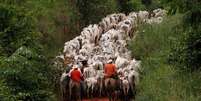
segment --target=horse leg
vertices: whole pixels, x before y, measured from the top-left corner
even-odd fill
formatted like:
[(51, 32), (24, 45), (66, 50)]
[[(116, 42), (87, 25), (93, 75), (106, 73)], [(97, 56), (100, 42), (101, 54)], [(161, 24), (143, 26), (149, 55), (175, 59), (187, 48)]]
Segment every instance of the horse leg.
[(102, 92), (103, 86), (102, 88), (102, 83), (101, 81), (99, 88), (99, 96), (103, 95), (102, 94)]
[(114, 95), (112, 99), (114, 100), (112, 101), (115, 101), (116, 93), (115, 95), (116, 85), (116, 80), (112, 78), (110, 81), (111, 83), (110, 82), (111, 86), (112, 90), (111, 88), (112, 93), (114, 93)]
[(91, 93), (92, 91), (91, 95), (91, 98), (93, 98), (94, 94), (94, 85), (92, 85)]
[(127, 85), (124, 85), (123, 89), (124, 95), (124, 100), (127, 101), (128, 101), (127, 96), (128, 98), (128, 89)]
[(70, 81), (69, 86), (69, 100), (73, 99), (71, 98), (72, 92), (72, 81)]
[(62, 85), (60, 84), (61, 97), (61, 101), (64, 101), (64, 93)]
[(69, 100), (69, 96), (66, 95), (69, 94), (69, 87), (70, 86), (66, 85), (65, 89), (64, 93), (65, 91), (64, 95), (65, 93), (64, 98), (65, 100), (63, 101), (68, 101)]
[(109, 95), (108, 93), (109, 99), (111, 101), (113, 101), (113, 95), (114, 97), (113, 92), (113, 88), (110, 80), (109, 79), (108, 86), (108, 91)]
[(88, 88), (88, 94), (90, 95), (88, 95), (90, 99), (91, 97), (91, 87)]
[(80, 83), (77, 83), (76, 86), (77, 91), (78, 101), (81, 101), (81, 87)]
[(134, 90), (134, 99), (135, 101), (136, 92), (135, 85), (135, 83), (133, 88)]
[(89, 87), (87, 85), (86, 91), (87, 89), (87, 94), (86, 94), (89, 99)]
[(70, 101), (75, 100), (74, 97), (73, 95), (72, 97), (73, 93), (71, 92), (75, 90), (71, 90), (76, 87), (75, 83), (71, 80), (69, 86), (70, 84), (69, 89), (69, 93), (70, 97), (69, 95), (70, 99), (69, 97)]
[(108, 95), (109, 101), (111, 101), (111, 95), (110, 97), (111, 92), (110, 94), (110, 88), (109, 90), (110, 86), (109, 78), (108, 78), (104, 80), (106, 81), (105, 82), (104, 81), (105, 85), (106, 90), (105, 88), (106, 92), (107, 97)]
[(82, 101), (83, 97), (84, 93), (83, 95), (84, 89), (84, 85), (82, 81), (80, 83), (80, 98)]
[(91, 97), (91, 87), (88, 88), (88, 94), (90, 95), (88, 95), (90, 99)]

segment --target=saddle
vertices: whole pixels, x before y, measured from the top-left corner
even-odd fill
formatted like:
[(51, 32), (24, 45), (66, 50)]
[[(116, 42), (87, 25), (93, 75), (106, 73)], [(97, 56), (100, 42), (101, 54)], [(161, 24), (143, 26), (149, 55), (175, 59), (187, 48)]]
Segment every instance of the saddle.
[(77, 81), (70, 80), (70, 84), (72, 88), (75, 87), (79, 88), (80, 87), (80, 83), (76, 82)]
[(116, 81), (118, 79), (118, 75), (116, 74), (114, 74), (110, 76), (105, 75), (104, 79), (111, 78), (115, 79)]
[(114, 79), (118, 79), (118, 75), (117, 74), (113, 74), (115, 75), (112, 75), (113, 80)]

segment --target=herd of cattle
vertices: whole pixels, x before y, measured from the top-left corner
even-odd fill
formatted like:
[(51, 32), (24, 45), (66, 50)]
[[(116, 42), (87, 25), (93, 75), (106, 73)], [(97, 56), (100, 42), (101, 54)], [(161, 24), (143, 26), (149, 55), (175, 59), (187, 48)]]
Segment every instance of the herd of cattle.
[[(145, 23), (151, 24), (154, 23), (159, 23), (163, 20), (163, 16), (166, 16), (166, 11), (161, 9), (157, 9), (150, 12), (145, 11), (133, 12), (129, 13), (131, 14), (126, 15), (122, 13), (113, 14), (109, 15), (104, 18), (97, 24), (91, 24), (83, 29), (80, 35), (69, 41), (65, 43), (64, 49), (63, 51), (64, 55), (57, 56), (57, 58), (63, 58), (64, 62), (68, 60), (67, 64), (77, 64), (81, 69), (83, 66), (80, 61), (87, 60), (87, 67), (83, 68), (84, 82), (84, 90), (87, 95), (91, 95), (95, 92), (100, 96), (104, 94), (104, 65), (108, 60), (112, 59), (117, 68), (117, 71), (121, 86), (119, 85), (123, 94), (126, 95), (130, 92), (135, 93), (135, 87), (139, 82), (139, 73), (141, 69), (140, 62), (132, 57), (131, 52), (127, 48), (129, 40), (133, 38), (137, 32), (137, 28), (140, 24)], [(65, 92), (67, 84), (63, 83), (65, 79), (64, 79), (67, 74), (65, 72), (61, 77), (60, 82), (64, 85), (60, 85)]]

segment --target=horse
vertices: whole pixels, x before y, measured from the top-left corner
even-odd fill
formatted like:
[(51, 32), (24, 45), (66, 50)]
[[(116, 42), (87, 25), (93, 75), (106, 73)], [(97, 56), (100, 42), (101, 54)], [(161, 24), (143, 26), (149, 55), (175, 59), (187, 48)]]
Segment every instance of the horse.
[(113, 78), (106, 78), (104, 84), (105, 82), (105, 85), (108, 98), (109, 96), (109, 101), (115, 101), (115, 94), (116, 84), (117, 84), (115, 79)]
[(68, 101), (68, 96), (66, 96), (68, 93), (69, 86), (68, 85), (70, 81), (70, 78), (67, 73), (68, 73), (68, 70), (65, 71), (67, 72), (64, 72), (60, 78), (60, 88), (62, 97), (61, 95), (62, 99), (62, 101)]
[(65, 86), (69, 83), (67, 81), (62, 80), (61, 79), (60, 84), (61, 96), (62, 94), (61, 98), (62, 96), (62, 101), (66, 101), (67, 99), (65, 95), (67, 94), (67, 86)]
[(69, 88), (69, 93), (70, 101), (81, 101), (81, 93), (80, 90), (81, 92), (80, 83), (72, 80), (71, 80), (70, 79)]

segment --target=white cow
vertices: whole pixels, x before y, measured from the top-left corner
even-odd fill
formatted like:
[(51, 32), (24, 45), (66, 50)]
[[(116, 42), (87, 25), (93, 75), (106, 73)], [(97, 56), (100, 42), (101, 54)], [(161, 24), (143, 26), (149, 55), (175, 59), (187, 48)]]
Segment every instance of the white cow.
[(85, 78), (95, 77), (94, 76), (96, 75), (96, 71), (93, 66), (89, 65), (91, 66), (84, 68), (84, 72), (83, 70), (84, 74), (83, 72)]
[(93, 95), (93, 94), (95, 91), (95, 89), (97, 86), (98, 81), (97, 80), (95, 77), (89, 77), (91, 78), (86, 78), (85, 80), (87, 92), (88, 96)]
[(163, 10), (159, 8), (160, 9), (157, 9), (153, 10), (154, 16), (155, 18), (160, 17), (162, 17), (166, 15), (167, 13), (167, 11), (165, 10)]
[(129, 13), (128, 17), (130, 17), (134, 20), (137, 20), (138, 14), (136, 12), (133, 12)]
[(142, 71), (141, 68), (141, 61), (138, 61), (134, 59), (131, 61), (130, 62), (130, 63), (128, 67), (130, 70), (133, 70), (137, 72), (141, 72)]
[(128, 75), (128, 79), (132, 93), (135, 93), (135, 87), (138, 85), (139, 81), (139, 73), (133, 70), (131, 71), (130, 71)]
[(130, 88), (128, 79), (125, 77), (124, 78), (122, 81), (122, 84), (123, 92), (125, 96), (128, 96), (129, 90)]
[(139, 11), (138, 14), (138, 20), (139, 24), (143, 23), (145, 20), (149, 18), (149, 12), (145, 11)]
[(102, 20), (99, 24), (102, 28), (104, 33), (105, 32), (106, 32), (112, 28), (115, 28), (118, 23), (126, 18), (125, 14), (119, 13), (120, 14), (115, 14), (109, 15), (102, 19)]
[(97, 84), (97, 85), (99, 89), (98, 88), (99, 95), (100, 97), (103, 92), (104, 78), (104, 71), (102, 70), (97, 70), (97, 73), (96, 78), (98, 83)]
[(129, 62), (128, 60), (119, 56), (118, 56), (115, 62), (115, 63), (118, 69), (119, 68), (123, 68), (127, 66)]

